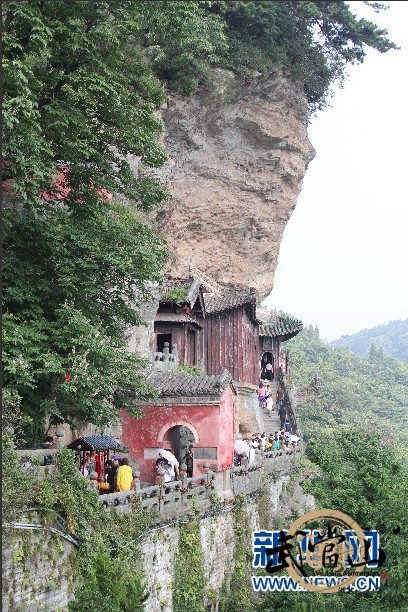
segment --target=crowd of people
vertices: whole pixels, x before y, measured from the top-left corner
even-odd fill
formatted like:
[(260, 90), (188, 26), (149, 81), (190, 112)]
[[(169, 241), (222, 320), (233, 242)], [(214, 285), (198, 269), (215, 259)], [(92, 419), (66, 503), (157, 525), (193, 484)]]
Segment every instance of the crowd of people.
[[(81, 460), (78, 469), (80, 474), (87, 478), (99, 488), (100, 494), (104, 494), (132, 490), (135, 478), (127, 457), (120, 457), (116, 454), (111, 458), (100, 464), (95, 460), (100, 456), (96, 453), (90, 453), (83, 463)], [(161, 478), (163, 475), (165, 483), (177, 480), (179, 479), (179, 462), (175, 455), (168, 450), (159, 448), (156, 463), (156, 467), (157, 475)], [(193, 446), (190, 445), (183, 459), (187, 467), (187, 476), (192, 477), (193, 473)]]
[[(241, 465), (243, 457), (247, 458), (249, 464), (255, 460), (256, 448), (263, 452), (284, 450), (295, 447), (299, 444), (299, 432), (292, 432), (292, 427), (290, 423), (287, 419), (287, 412), (285, 404), (285, 392), (281, 380), (278, 384), (275, 398), (271, 383), (271, 378), (267, 377), (261, 377), (258, 388), (258, 397), (260, 408), (266, 411), (271, 417), (276, 407), (280, 423), (280, 429), (270, 433), (269, 436), (266, 432), (260, 433), (253, 433), (249, 436), (243, 439), (236, 439), (234, 448), (235, 456), (235, 465)], [(266, 364), (263, 371), (266, 375)]]
[(234, 463), (237, 466), (242, 465), (244, 456), (249, 464), (255, 462), (256, 452), (256, 448), (263, 452), (285, 450), (298, 447), (300, 438), (297, 431), (295, 435), (292, 432), (292, 425), (286, 421), (284, 427), (268, 435), (265, 432), (261, 433), (252, 433), (251, 436), (241, 439), (236, 439), (234, 449), (235, 454)]
[(86, 477), (98, 487), (101, 494), (111, 493), (131, 490), (134, 482), (133, 472), (127, 457), (120, 458), (116, 453), (112, 458), (107, 460), (104, 464), (103, 472), (99, 473), (96, 469), (95, 462), (91, 460), (87, 459), (84, 464), (79, 467), (79, 473)]

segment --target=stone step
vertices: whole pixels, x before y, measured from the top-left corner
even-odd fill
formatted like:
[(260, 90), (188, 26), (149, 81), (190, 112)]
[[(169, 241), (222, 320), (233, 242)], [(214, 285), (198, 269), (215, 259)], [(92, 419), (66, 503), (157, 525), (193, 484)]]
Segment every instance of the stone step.
[(262, 422), (263, 426), (262, 431), (265, 431), (268, 436), (271, 432), (273, 434), (280, 429), (280, 418), (277, 412), (277, 406), (276, 395), (279, 383), (275, 378), (273, 381), (268, 381), (269, 383), (272, 394), (274, 410), (270, 417), (268, 412), (264, 409), (261, 410), (262, 418)]
[(262, 412), (263, 425), (263, 429), (268, 435), (280, 429), (280, 419), (275, 410), (270, 417), (269, 413), (265, 411)]

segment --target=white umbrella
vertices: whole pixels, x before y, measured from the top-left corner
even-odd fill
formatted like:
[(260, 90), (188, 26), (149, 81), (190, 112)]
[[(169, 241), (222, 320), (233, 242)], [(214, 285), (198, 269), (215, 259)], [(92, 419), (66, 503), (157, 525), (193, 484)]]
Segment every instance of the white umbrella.
[(293, 434), (291, 434), (290, 437), (290, 442), (295, 442), (299, 441), (300, 437)]
[(176, 457), (170, 451), (163, 449), (159, 449), (158, 454), (159, 452), (159, 456), (161, 456), (166, 459), (170, 463), (178, 465), (178, 461)]
[(235, 440), (234, 448), (237, 453), (240, 454), (244, 453), (244, 452), (248, 453), (249, 451), (249, 447), (248, 443), (243, 440), (242, 440), (239, 439)]

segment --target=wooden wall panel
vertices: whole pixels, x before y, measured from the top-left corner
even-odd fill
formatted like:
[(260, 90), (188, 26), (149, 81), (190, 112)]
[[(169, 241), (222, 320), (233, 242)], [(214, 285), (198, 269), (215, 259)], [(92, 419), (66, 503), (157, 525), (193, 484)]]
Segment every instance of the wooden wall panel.
[(204, 349), (206, 369), (208, 375), (219, 375), (225, 367), (237, 382), (247, 382), (255, 385), (258, 381), (260, 357), (259, 332), (258, 327), (249, 317), (243, 308), (207, 316), (204, 322)]

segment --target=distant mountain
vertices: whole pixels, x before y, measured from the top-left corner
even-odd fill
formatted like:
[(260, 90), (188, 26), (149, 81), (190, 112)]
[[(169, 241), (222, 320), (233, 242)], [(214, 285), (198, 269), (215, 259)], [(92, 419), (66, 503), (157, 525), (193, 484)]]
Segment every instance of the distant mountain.
[(374, 347), (374, 354), (380, 352), (387, 356), (404, 361), (408, 363), (408, 319), (392, 321), (389, 324), (377, 326), (369, 329), (365, 329), (355, 334), (343, 336), (338, 340), (331, 342), (331, 347), (347, 347), (359, 356), (365, 357), (369, 357), (372, 344)]

